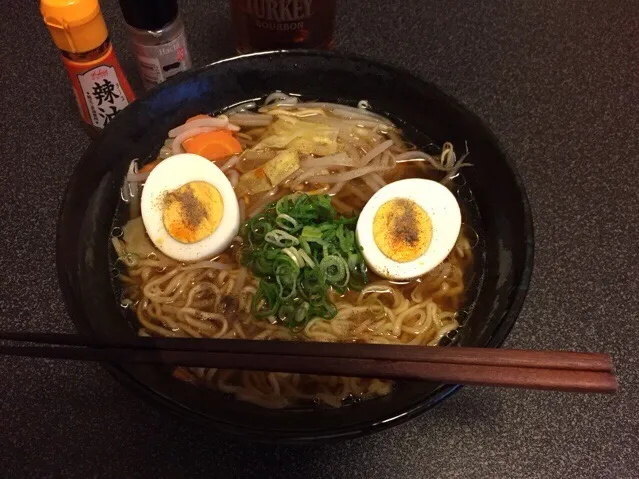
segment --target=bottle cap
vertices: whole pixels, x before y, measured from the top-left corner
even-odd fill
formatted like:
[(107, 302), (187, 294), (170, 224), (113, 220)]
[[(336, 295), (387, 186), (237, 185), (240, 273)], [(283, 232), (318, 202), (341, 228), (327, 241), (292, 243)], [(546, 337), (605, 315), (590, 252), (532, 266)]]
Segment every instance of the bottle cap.
[(132, 27), (142, 30), (153, 31), (161, 30), (178, 16), (178, 7), (177, 0), (119, 0), (120, 6), (126, 23)]
[(57, 47), (62, 50), (74, 53), (81, 53), (90, 51), (100, 46), (108, 37), (108, 32), (97, 0), (41, 0), (40, 8), (44, 21), (50, 32)]

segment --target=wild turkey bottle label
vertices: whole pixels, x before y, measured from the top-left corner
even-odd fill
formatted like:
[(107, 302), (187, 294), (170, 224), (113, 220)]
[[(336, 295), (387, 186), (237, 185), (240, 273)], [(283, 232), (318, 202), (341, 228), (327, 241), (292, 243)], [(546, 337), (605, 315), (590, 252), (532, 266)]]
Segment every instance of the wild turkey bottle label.
[(328, 49), (332, 47), (335, 12), (335, 0), (230, 0), (231, 7), (237, 40), (237, 50), (241, 53), (263, 50), (298, 48), (313, 48)]

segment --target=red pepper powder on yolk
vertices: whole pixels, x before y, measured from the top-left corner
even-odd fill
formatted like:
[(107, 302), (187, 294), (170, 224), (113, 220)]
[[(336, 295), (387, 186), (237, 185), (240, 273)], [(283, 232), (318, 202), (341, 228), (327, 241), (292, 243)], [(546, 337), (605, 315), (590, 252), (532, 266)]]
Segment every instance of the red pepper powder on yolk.
[(415, 260), (425, 252), (430, 244), (432, 237), (432, 223), (427, 213), (414, 201), (404, 198), (397, 198), (384, 203), (377, 212), (373, 221), (373, 236), (376, 244), (385, 256), (397, 262), (407, 262)]
[(163, 220), (165, 228), (174, 239), (183, 243), (195, 243), (211, 235), (219, 225), (223, 212), (223, 203), (221, 195), (213, 185), (202, 181), (197, 181), (188, 183), (177, 189), (166, 194), (163, 200)]

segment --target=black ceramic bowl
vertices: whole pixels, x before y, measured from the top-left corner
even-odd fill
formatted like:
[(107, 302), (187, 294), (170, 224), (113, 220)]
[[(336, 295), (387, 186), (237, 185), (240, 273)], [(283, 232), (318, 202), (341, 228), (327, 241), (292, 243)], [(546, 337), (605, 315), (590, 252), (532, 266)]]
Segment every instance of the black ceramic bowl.
[[(82, 333), (112, 340), (135, 335), (134, 327), (124, 317), (110, 283), (109, 237), (122, 179), (132, 158), (146, 158), (156, 153), (170, 129), (196, 113), (217, 112), (236, 103), (260, 97), (276, 90), (299, 93), (309, 98), (355, 105), (359, 99), (367, 99), (375, 110), (387, 115), (403, 127), (409, 139), (421, 147), (430, 142), (440, 145), (447, 140), (459, 147), (467, 143), (473, 167), (464, 169), (463, 179), (472, 192), (476, 206), (469, 218), (483, 240), (478, 252), (474, 291), (466, 308), (468, 314), (457, 340), (460, 345), (498, 347), (510, 330), (521, 307), (532, 271), (533, 235), (531, 214), (523, 186), (496, 138), (478, 118), (434, 86), (408, 73), (370, 60), (324, 52), (292, 51), (258, 54), (221, 61), (171, 79), (125, 109), (84, 154), (69, 183), (59, 220), (57, 242), (57, 263), (60, 282), (71, 317)], [(336, 409), (268, 410), (174, 380), (165, 368), (152, 366), (108, 365), (109, 371), (120, 381), (145, 398), (181, 416), (223, 432), (261, 441), (308, 442), (362, 435), (400, 423), (428, 409), (455, 391), (457, 386), (412, 382), (400, 383), (392, 394)]]

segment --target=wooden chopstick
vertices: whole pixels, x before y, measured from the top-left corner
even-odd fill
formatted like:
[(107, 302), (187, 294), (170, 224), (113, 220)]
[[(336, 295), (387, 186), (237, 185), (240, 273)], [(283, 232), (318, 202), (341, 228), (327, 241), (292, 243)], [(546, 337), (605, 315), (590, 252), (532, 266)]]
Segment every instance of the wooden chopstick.
[(609, 372), (613, 370), (612, 360), (608, 354), (561, 351), (519, 350), (461, 347), (439, 348), (418, 346), (353, 343), (337, 343), (294, 341), (264, 341), (232, 339), (178, 338), (163, 338), (135, 337), (114, 342), (82, 337), (74, 334), (42, 333), (0, 332), (0, 340), (90, 347), (95, 348), (119, 348), (164, 350), (199, 351), (227, 353), (237, 353), (272, 354), (298, 356), (330, 357), (458, 364), (541, 368)]
[[(155, 363), (193, 367), (208, 367), (361, 377), (428, 380), (450, 384), (466, 384), (554, 390), (559, 391), (613, 393), (618, 389), (609, 356), (600, 354), (451, 347), (443, 348), (358, 344), (238, 340), (222, 340), (146, 338), (136, 338), (117, 345), (101, 341), (90, 340), (74, 335), (31, 333), (0, 333), (0, 339), (12, 341), (43, 342), (66, 344), (62, 346), (24, 346), (0, 345), (0, 354), (122, 363)], [(560, 363), (565, 367), (557, 367), (558, 361), (551, 361), (551, 357), (561, 357)]]

